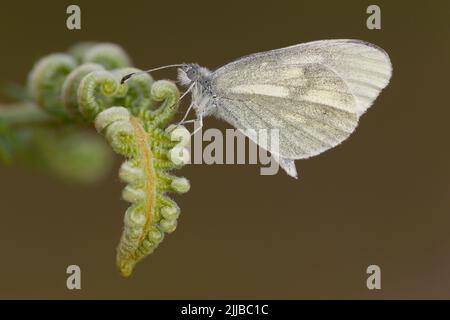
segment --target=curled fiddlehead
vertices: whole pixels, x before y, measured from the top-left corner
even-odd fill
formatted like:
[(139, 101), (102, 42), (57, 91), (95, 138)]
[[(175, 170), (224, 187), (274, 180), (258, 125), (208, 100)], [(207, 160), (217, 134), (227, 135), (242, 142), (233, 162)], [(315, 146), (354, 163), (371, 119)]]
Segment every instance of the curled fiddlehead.
[[(137, 262), (154, 250), (164, 238), (164, 234), (174, 232), (181, 209), (167, 194), (188, 192), (190, 185), (186, 178), (171, 175), (171, 171), (180, 167), (187, 163), (190, 157), (185, 145), (189, 142), (190, 134), (183, 126), (168, 126), (176, 113), (180, 95), (175, 83), (163, 80), (156, 81), (148, 74), (140, 74), (130, 78), (124, 85), (119, 82), (124, 75), (141, 70), (130, 67), (130, 59), (119, 46), (108, 43), (84, 43), (72, 48), (68, 54), (63, 53), (50, 55), (38, 61), (30, 74), (28, 86), (31, 99), (41, 110), (37, 119), (58, 119), (69, 120), (54, 122), (59, 125), (67, 123), (71, 125), (79, 123), (89, 124), (93, 123), (98, 132), (102, 134), (115, 152), (125, 156), (126, 160), (120, 168), (119, 177), (127, 184), (121, 196), (132, 204), (125, 213), (123, 233), (117, 251), (117, 266), (122, 276), (129, 276)], [(62, 161), (55, 157), (44, 160), (51, 163), (63, 173)], [(77, 137), (64, 146), (73, 146), (72, 141), (79, 141)], [(45, 132), (42, 136), (48, 136)]]
[[(126, 88), (126, 92), (121, 96), (117, 95), (116, 99), (114, 100), (114, 104), (123, 106), (131, 110), (131, 112), (137, 116), (148, 110), (152, 110), (156, 107), (155, 96), (152, 92), (152, 88), (154, 85), (154, 79), (147, 73), (140, 73), (142, 74), (137, 74), (129, 79), (124, 87)], [(133, 68), (122, 68), (114, 71), (115, 79), (122, 79), (126, 75), (140, 71), (139, 69)]]
[(97, 114), (110, 106), (113, 101), (113, 99), (116, 94), (123, 95), (125, 89), (120, 84), (118, 80), (114, 75), (114, 74), (108, 71), (97, 71), (87, 74), (81, 81), (77, 93), (79, 111), (87, 121), (93, 121)]
[(63, 83), (68, 74), (76, 67), (76, 61), (72, 56), (65, 54), (52, 54), (42, 59), (36, 63), (29, 75), (28, 84), (30, 95), (37, 105), (44, 109), (45, 111), (59, 116), (64, 117), (66, 114), (61, 98), (61, 92)]
[(115, 44), (111, 43), (82, 42), (75, 45), (68, 50), (68, 53), (74, 57), (79, 64), (89, 63), (93, 63), (103, 65), (107, 69), (111, 69), (129, 67), (131, 64), (131, 59), (123, 49), (119, 46)]
[(140, 118), (141, 117), (147, 122), (152, 122), (156, 126), (163, 126), (167, 125), (176, 113), (178, 106), (178, 101), (180, 96), (175, 84), (169, 81), (165, 80), (160, 80), (155, 82), (151, 89), (151, 93), (154, 100), (159, 101), (163, 101), (161, 107), (154, 111), (152, 110), (141, 110)]
[[(125, 84), (120, 84), (121, 79), (124, 75), (141, 70), (133, 68), (124, 68), (111, 71), (99, 70), (91, 72), (83, 77), (79, 84), (77, 92), (78, 111), (89, 121), (94, 119), (97, 114), (112, 105), (120, 105), (128, 108), (134, 114), (138, 116), (144, 114), (151, 113), (156, 101), (159, 97), (152, 96), (154, 86), (152, 77), (147, 74), (138, 75), (132, 78)], [(173, 96), (178, 96), (178, 91), (174, 92), (173, 87), (170, 96), (164, 103), (165, 105), (170, 99), (170, 103), (176, 105), (178, 101), (174, 101)], [(158, 81), (155, 86), (158, 87)]]
[(65, 107), (71, 116), (78, 118), (80, 117), (78, 98), (78, 92), (81, 81), (89, 74), (95, 71), (100, 71), (105, 69), (102, 65), (90, 63), (86, 63), (75, 68), (67, 77), (64, 82), (62, 90), (62, 100)]
[(126, 53), (120, 46), (110, 43), (101, 43), (86, 48), (86, 49), (83, 53), (81, 61), (83, 63), (94, 63), (103, 65), (107, 70), (111, 69), (122, 68), (127, 67), (131, 65), (131, 61), (129, 57)]

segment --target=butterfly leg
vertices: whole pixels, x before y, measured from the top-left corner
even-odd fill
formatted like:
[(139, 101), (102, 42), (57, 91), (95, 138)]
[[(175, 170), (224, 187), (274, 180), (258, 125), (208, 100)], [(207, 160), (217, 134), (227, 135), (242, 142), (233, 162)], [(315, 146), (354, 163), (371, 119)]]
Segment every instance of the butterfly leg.
[(195, 121), (194, 119), (194, 122), (197, 121), (199, 122), (199, 127), (196, 128), (191, 134), (191, 136), (194, 136), (203, 126), (203, 116), (201, 113)]
[(191, 84), (185, 92), (180, 96), (179, 101), (181, 101), (192, 89), (195, 83)]
[(192, 120), (187, 120), (177, 123), (180, 125), (188, 124), (189, 123), (193, 123), (197, 121), (197, 119), (190, 119)]
[(177, 126), (183, 123), (188, 123), (185, 121), (189, 113), (193, 106), (193, 105), (192, 101), (188, 108), (185, 114), (182, 119), (178, 122)]
[[(185, 121), (190, 111), (193, 107), (193, 104), (192, 101), (188, 108), (185, 114), (182, 119), (177, 125), (177, 126), (181, 124), (181, 123), (185, 123)], [(179, 99), (179, 102), (192, 90), (195, 83), (192, 83), (187, 90), (183, 93)]]

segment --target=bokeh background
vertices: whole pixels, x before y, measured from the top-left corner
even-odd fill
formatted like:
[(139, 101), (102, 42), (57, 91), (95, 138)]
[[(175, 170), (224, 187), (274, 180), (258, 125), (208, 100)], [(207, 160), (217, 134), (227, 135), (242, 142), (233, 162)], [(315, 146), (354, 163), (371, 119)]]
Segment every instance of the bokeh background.
[[(189, 165), (180, 172), (191, 180), (191, 192), (175, 198), (182, 210), (177, 231), (167, 237), (157, 250), (138, 265), (131, 279), (120, 278), (115, 266), (115, 249), (121, 233), (123, 214), (128, 205), (120, 199), (122, 185), (113, 170), (106, 179), (92, 185), (68, 184), (54, 177), (21, 166), (0, 167), (0, 298), (84, 299), (251, 298), (261, 299), (400, 298), (450, 298), (450, 121), (449, 90), (450, 30), (448, 1), (429, 1), (418, 4), (408, 1), (185, 1), (181, 2), (128, 0), (124, 2), (108, 1), (3, 1), (0, 6), (1, 81), (24, 83), (28, 72), (38, 58), (51, 52), (62, 51), (81, 40), (110, 41), (122, 45), (140, 69), (181, 62), (197, 62), (209, 68), (215, 68), (243, 55), (319, 39), (344, 38), (363, 39), (383, 47), (390, 55), (394, 69), (393, 79), (362, 119), (358, 128), (351, 138), (340, 146), (319, 156), (297, 163), (300, 179), (294, 180), (282, 172), (275, 176), (260, 176), (258, 165)], [(66, 6), (77, 3), (82, 9), (82, 31), (69, 31), (66, 27)], [(66, 289), (66, 266), (76, 264), (82, 268), (82, 290), (73, 292)], [(366, 267), (372, 264), (380, 265), (382, 273), (382, 290), (369, 291), (366, 287)], [(367, 30), (366, 25), (366, 7), (377, 3), (382, 9), (382, 30)], [(213, 119), (207, 119), (205, 128), (230, 126)], [(175, 78), (175, 71), (161, 71), (155, 78)], [(118, 156), (114, 170), (120, 164)]]

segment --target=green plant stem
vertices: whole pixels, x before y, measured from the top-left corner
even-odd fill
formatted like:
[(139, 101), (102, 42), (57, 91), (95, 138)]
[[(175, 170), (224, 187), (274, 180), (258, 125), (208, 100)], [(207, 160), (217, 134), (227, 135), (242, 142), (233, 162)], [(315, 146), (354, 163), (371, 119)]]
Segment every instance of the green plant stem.
[(10, 126), (15, 128), (20, 127), (48, 126), (52, 126), (60, 124), (67, 124), (67, 120), (62, 120), (47, 113), (38, 107), (34, 104), (30, 102), (18, 102), (20, 103), (4, 104), (0, 104), (0, 119)]

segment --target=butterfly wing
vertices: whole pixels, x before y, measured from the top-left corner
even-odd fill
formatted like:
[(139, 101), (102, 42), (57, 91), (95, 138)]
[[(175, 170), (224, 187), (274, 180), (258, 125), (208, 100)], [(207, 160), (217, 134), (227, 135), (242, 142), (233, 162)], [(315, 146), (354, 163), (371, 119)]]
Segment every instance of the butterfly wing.
[(245, 133), (258, 144), (258, 138), (253, 131), (246, 132), (247, 129), (279, 129), (279, 141), (278, 150), (271, 149), (269, 144), (268, 150), (286, 159), (300, 159), (316, 155), (339, 144), (353, 132), (357, 125), (359, 116), (371, 105), (380, 92), (388, 83), (391, 75), (391, 66), (388, 55), (376, 46), (355, 40), (327, 40), (302, 44), (286, 48), (255, 54), (239, 59), (216, 70), (212, 75), (212, 87), (218, 98), (217, 115)]
[(370, 43), (358, 40), (342, 40), (327, 40), (315, 41), (275, 50), (249, 55), (228, 64), (214, 71), (214, 78), (217, 86), (224, 90), (231, 86), (262, 82), (267, 75), (272, 76), (279, 66), (313, 64), (320, 64), (332, 70), (343, 79), (356, 99), (356, 112), (360, 115), (368, 109), (381, 91), (389, 82), (392, 72), (392, 66), (388, 55), (383, 49)]

